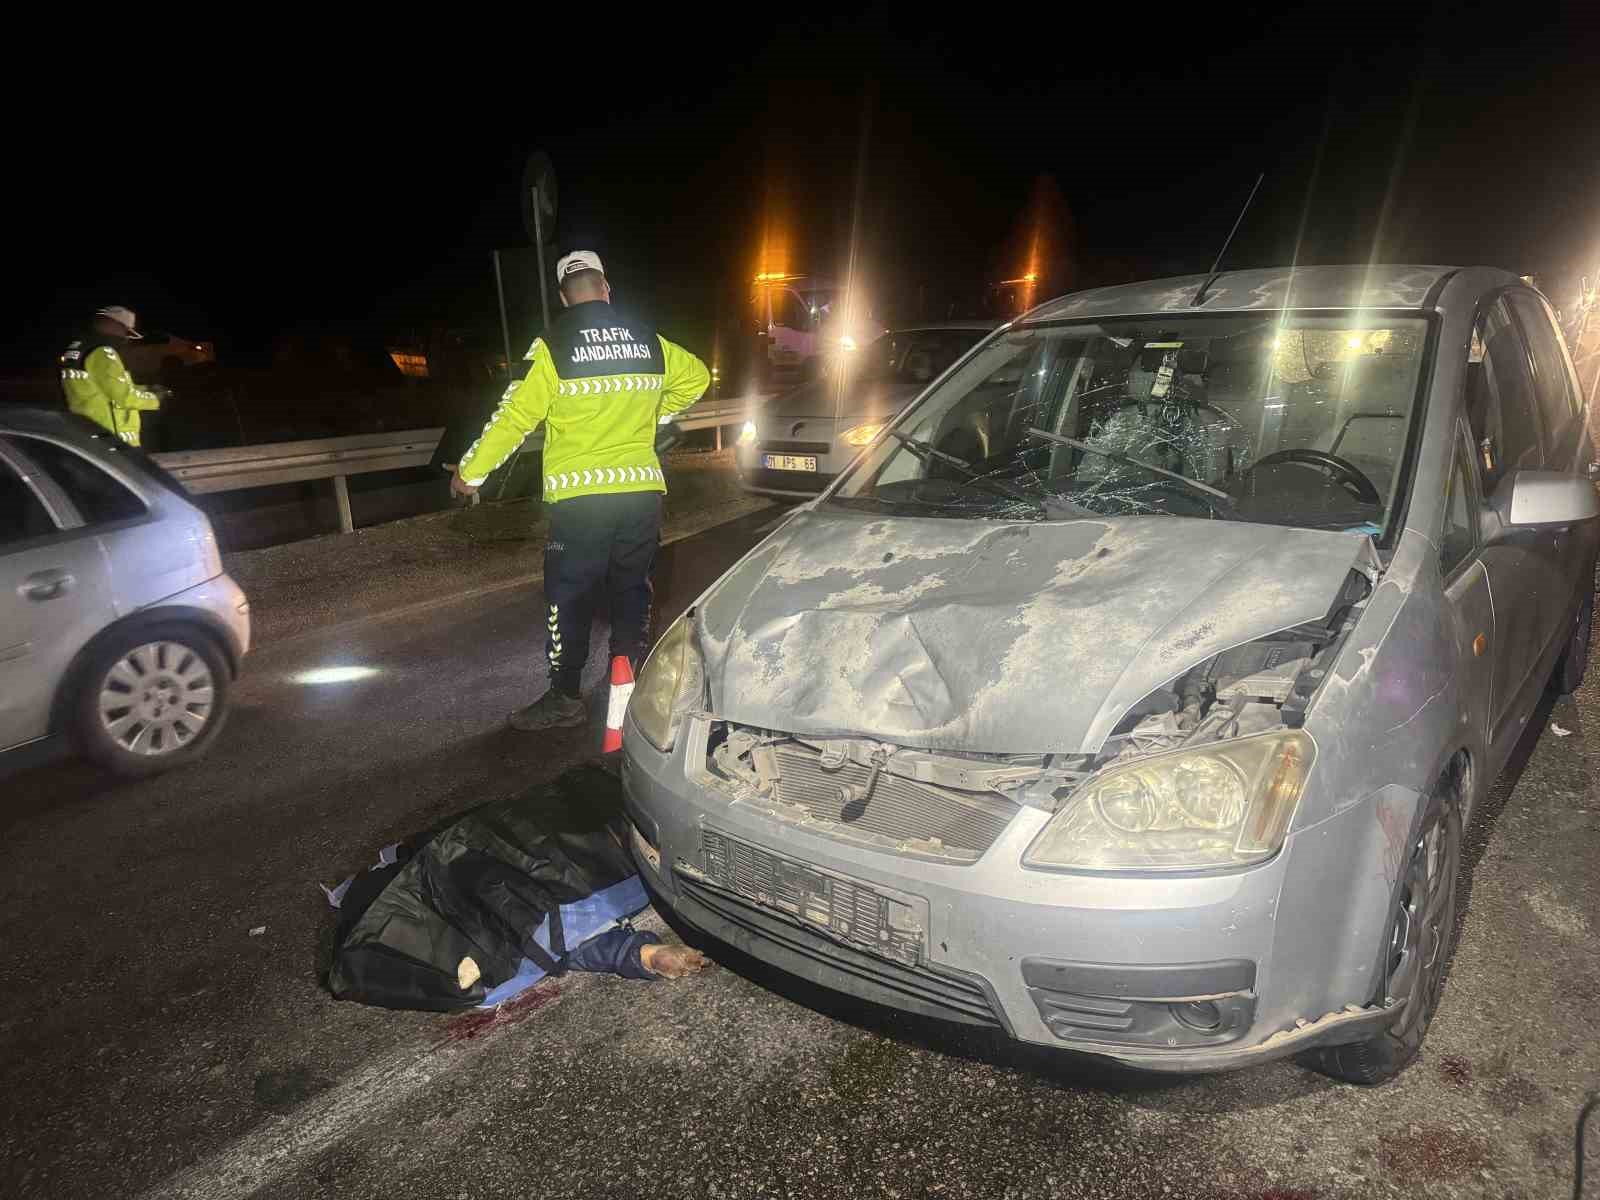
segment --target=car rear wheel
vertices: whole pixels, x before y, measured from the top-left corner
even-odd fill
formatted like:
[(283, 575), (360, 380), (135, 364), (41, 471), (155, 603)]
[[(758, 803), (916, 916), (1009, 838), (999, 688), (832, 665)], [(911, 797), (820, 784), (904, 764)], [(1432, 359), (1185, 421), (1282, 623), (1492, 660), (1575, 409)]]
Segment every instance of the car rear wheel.
[(1309, 1053), (1303, 1064), (1337, 1079), (1360, 1085), (1376, 1085), (1395, 1078), (1417, 1055), (1442, 995), (1455, 937), (1457, 884), (1461, 858), (1460, 782), (1450, 779), (1441, 782), (1428, 799), (1405, 861), (1383, 960), (1383, 985), (1377, 999), (1385, 1004), (1404, 999), (1405, 1005), (1394, 1026), (1364, 1041), (1321, 1048)]
[(1594, 590), (1591, 585), (1582, 601), (1566, 647), (1552, 674), (1551, 689), (1562, 695), (1570, 695), (1580, 687), (1584, 679), (1591, 646), (1591, 635), (1594, 613)]
[(138, 777), (157, 773), (202, 757), (216, 737), (227, 714), (231, 675), (222, 653), (207, 634), (191, 626), (176, 624), (132, 629), (112, 635), (95, 648), (79, 673), (71, 711), (72, 735), (82, 753), (119, 775)]

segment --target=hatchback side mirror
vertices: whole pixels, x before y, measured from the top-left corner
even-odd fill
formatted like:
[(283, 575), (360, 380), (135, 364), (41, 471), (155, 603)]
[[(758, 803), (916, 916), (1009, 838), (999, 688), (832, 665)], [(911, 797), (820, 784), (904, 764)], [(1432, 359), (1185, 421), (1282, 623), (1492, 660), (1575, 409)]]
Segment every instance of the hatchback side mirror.
[(1505, 478), (1490, 498), (1485, 514), (1485, 544), (1501, 541), (1521, 531), (1564, 527), (1600, 516), (1600, 494), (1589, 479), (1559, 471), (1520, 470)]

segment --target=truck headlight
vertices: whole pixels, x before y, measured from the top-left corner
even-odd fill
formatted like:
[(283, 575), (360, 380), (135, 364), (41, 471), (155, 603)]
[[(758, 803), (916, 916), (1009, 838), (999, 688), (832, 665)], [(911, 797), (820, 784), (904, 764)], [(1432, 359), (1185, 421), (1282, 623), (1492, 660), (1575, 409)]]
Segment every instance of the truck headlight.
[(877, 436), (884, 426), (884, 422), (876, 422), (855, 426), (847, 430), (840, 435), (841, 442), (852, 447), (862, 447), (868, 444)]
[(639, 730), (657, 749), (665, 753), (672, 749), (677, 729), (686, 713), (703, 703), (705, 696), (705, 675), (703, 661), (695, 643), (690, 616), (686, 614), (673, 623), (656, 645), (640, 672), (630, 699), (628, 711)]
[(1105, 772), (1081, 785), (1028, 848), (1022, 860), (1025, 866), (1121, 871), (1186, 870), (1243, 866), (1273, 856), (1281, 846), (1315, 757), (1315, 743), (1302, 731), (1283, 731), (1152, 756)]

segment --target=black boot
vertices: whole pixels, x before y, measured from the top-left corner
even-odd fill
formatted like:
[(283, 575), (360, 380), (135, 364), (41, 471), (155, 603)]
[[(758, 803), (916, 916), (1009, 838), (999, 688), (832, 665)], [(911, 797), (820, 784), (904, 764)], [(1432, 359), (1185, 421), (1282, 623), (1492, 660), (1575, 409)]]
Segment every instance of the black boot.
[(509, 714), (508, 723), (513, 730), (530, 732), (553, 728), (574, 728), (586, 725), (588, 718), (587, 709), (581, 698), (568, 695), (556, 688), (552, 688), (533, 704)]

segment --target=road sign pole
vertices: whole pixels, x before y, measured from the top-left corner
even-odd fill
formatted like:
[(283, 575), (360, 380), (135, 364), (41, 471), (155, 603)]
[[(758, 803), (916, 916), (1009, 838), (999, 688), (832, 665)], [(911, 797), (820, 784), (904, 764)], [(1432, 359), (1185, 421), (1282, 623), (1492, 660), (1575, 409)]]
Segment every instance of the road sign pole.
[(544, 253), (544, 241), (542, 229), (541, 202), (540, 189), (536, 186), (531, 189), (532, 193), (532, 204), (535, 226), (535, 239), (544, 327), (546, 331), (550, 326), (550, 313)]
[(505, 368), (508, 385), (513, 377), (508, 324), (499, 252), (497, 248), (492, 255), (494, 265), (505, 358)]
[[(505, 302), (499, 249), (493, 252), (501, 319), (506, 375), (509, 386), (514, 380), (507, 314)], [(521, 453), (520, 445), (502, 473), (500, 484), (496, 494), (498, 499), (503, 499)], [(475, 503), (477, 499), (476, 492), (472, 497)]]
[[(546, 214), (541, 211), (547, 203), (551, 209), (548, 215), (553, 223), (556, 217), (558, 193), (555, 174), (548, 155), (536, 150), (529, 155), (523, 168), (521, 202), (532, 209), (523, 211), (524, 229), (535, 243), (543, 324), (539, 333), (546, 334), (551, 324), (547, 274), (545, 265), (543, 225)], [(504, 469), (498, 495), (503, 498), (509, 486), (510, 480), (523, 452), (520, 447)], [(503, 289), (501, 300), (503, 328), (505, 324)], [(510, 357), (507, 333), (508, 379)], [(497, 278), (499, 282), (499, 260), (496, 256)]]

